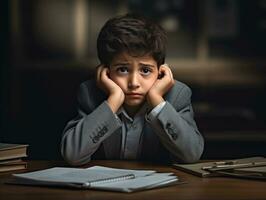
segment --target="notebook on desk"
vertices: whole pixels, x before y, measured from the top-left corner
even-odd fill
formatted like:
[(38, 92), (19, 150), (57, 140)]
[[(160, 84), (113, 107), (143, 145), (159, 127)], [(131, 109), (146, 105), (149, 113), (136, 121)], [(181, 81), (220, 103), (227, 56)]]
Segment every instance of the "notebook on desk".
[(132, 192), (149, 189), (166, 186), (180, 182), (177, 176), (173, 175), (173, 173), (158, 173), (152, 170), (131, 170), (111, 168), (99, 166), (96, 166), (84, 169), (78, 168), (72, 168), (58, 167), (42, 170), (27, 173), (13, 174), (13, 179), (7, 182), (13, 184), (33, 185), (50, 186), (68, 187), (84, 189), (90, 189), (105, 190), (123, 192)]
[(256, 174), (257, 176), (266, 177), (266, 166), (263, 166), (259, 167), (255, 167), (243, 168), (235, 169), (235, 172), (243, 174)]
[[(230, 160), (225, 160), (209, 162), (203, 162), (192, 164), (173, 164), (173, 167), (180, 170), (193, 174), (200, 177), (204, 177), (225, 176), (225, 175), (230, 176), (241, 177), (246, 178), (244, 177), (251, 178), (262, 178), (264, 177), (259, 177), (254, 174), (253, 175), (255, 176), (246, 176), (245, 171), (248, 171), (248, 169), (255, 168), (253, 171), (254, 173), (256, 168), (257, 167), (261, 167), (266, 166), (266, 158), (262, 157), (251, 157), (249, 158), (238, 159)], [(239, 173), (242, 172), (244, 173)]]

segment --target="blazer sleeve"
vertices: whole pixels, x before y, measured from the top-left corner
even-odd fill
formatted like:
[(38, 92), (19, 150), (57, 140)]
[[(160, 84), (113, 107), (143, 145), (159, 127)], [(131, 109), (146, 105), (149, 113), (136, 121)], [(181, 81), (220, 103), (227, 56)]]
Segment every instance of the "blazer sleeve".
[(175, 91), (177, 94), (174, 95), (174, 99), (170, 104), (167, 100), (165, 105), (162, 109), (160, 113), (152, 121), (148, 121), (152, 128), (159, 138), (164, 147), (169, 151), (171, 156), (174, 160), (178, 162), (191, 163), (195, 162), (199, 160), (202, 154), (204, 147), (204, 140), (198, 129), (196, 124), (194, 120), (194, 116), (192, 107), (191, 102), (191, 91), (189, 87), (183, 84), (182, 83), (182, 87), (179, 91)]
[(91, 160), (91, 157), (99, 147), (101, 143), (119, 128), (121, 127), (121, 123), (119, 119), (114, 115), (106, 101), (103, 100), (101, 103), (95, 101), (95, 96), (97, 96), (95, 92), (96, 88), (87, 84), (83, 83), (80, 87), (78, 94), (78, 114), (76, 118), (68, 122), (63, 132), (61, 143), (61, 153), (64, 159), (69, 163), (73, 165), (81, 165), (87, 163)]

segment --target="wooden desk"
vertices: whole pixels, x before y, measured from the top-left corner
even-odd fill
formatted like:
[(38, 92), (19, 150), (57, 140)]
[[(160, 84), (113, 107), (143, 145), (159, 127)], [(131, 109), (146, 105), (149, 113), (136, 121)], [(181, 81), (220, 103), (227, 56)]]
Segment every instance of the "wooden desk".
[[(173, 172), (181, 178), (187, 181), (187, 184), (179, 185), (151, 190), (143, 191), (131, 194), (111, 192), (87, 190), (82, 190), (58, 188), (53, 188), (33, 186), (27, 186), (9, 185), (4, 183), (11, 175), (11, 173), (0, 174), (0, 200), (50, 200), (54, 199), (59, 200), (95, 200), (93, 199), (102, 200), (100, 199), (109, 200), (129, 199), (148, 200), (161, 200), (165, 199), (170, 200), (181, 200), (196, 199), (201, 200), (214, 199), (218, 200), (220, 199), (224, 200), (231, 199), (237, 200), (254, 199), (266, 199), (266, 182), (260, 181), (248, 180), (229, 178), (200, 178), (174, 169), (170, 167), (156, 164), (138, 162), (116, 161), (93, 161), (87, 166), (98, 165), (102, 165), (110, 167), (141, 169), (154, 169), (161, 172)], [(30, 161), (28, 170), (33, 170), (42, 169), (55, 166), (64, 166), (64, 162), (38, 161)]]

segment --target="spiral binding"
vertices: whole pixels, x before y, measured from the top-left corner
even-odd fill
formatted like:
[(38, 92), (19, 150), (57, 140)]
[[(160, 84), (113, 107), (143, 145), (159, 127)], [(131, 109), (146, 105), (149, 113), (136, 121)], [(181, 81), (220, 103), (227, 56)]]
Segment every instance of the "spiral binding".
[(130, 174), (126, 175), (115, 177), (102, 179), (93, 181), (87, 182), (83, 184), (83, 187), (90, 187), (94, 185), (102, 184), (111, 182), (124, 181), (122, 180), (134, 179), (135, 177), (135, 175), (133, 174)]

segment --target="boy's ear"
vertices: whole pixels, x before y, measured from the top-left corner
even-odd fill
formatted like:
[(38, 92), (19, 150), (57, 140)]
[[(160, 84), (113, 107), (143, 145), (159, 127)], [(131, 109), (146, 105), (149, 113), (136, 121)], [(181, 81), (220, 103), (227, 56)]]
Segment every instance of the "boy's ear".
[(159, 71), (158, 78), (158, 79), (162, 79), (164, 75), (164, 73), (160, 72)]
[(107, 75), (109, 79), (110, 77), (110, 70), (109, 66), (105, 66), (107, 69)]
[(158, 79), (162, 79), (164, 75), (163, 71), (162, 73), (160, 69), (163, 64), (158, 67), (159, 74), (158, 75)]

